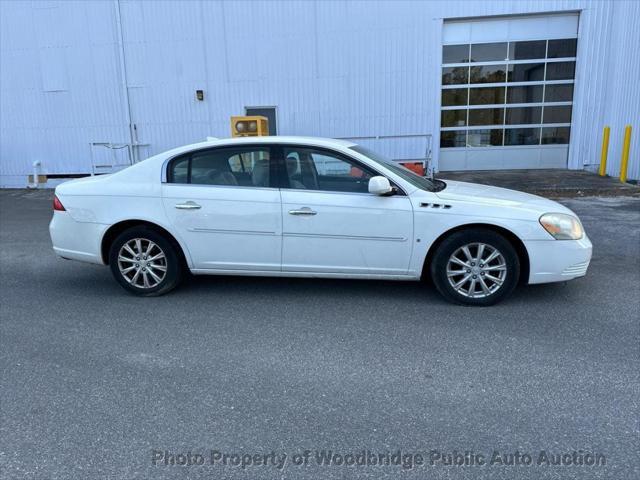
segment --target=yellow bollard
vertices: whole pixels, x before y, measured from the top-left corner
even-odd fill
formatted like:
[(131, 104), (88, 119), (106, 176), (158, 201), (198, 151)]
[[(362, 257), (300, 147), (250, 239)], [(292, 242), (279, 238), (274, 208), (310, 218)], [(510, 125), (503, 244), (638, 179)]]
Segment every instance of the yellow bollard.
[(606, 170), (609, 144), (610, 128), (609, 126), (605, 126), (603, 130), (603, 138), (602, 145), (601, 158), (599, 170), (599, 176), (606, 176)]
[(627, 174), (629, 155), (631, 138), (632, 126), (630, 125), (626, 125), (624, 138), (622, 155), (621, 159), (620, 174), (619, 180), (623, 183), (625, 183), (627, 179)]

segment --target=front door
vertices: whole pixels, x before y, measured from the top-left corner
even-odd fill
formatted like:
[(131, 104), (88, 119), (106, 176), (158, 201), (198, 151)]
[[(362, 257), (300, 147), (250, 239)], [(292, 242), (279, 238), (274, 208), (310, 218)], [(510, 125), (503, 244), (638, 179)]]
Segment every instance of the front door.
[(193, 152), (174, 159), (168, 164), (167, 183), (163, 184), (163, 204), (168, 218), (188, 247), (195, 269), (279, 271), (281, 266), (281, 254), (282, 228), (280, 194), (278, 188), (271, 188), (270, 146), (239, 146), (235, 147), (222, 147)]
[(328, 150), (305, 147), (285, 146), (282, 154), (285, 159), (288, 188), (282, 188), (283, 246), (283, 271), (352, 274), (363, 275), (407, 275), (412, 246), (413, 216), (410, 200), (403, 194), (385, 197), (368, 193), (368, 180), (377, 173), (350, 158)]

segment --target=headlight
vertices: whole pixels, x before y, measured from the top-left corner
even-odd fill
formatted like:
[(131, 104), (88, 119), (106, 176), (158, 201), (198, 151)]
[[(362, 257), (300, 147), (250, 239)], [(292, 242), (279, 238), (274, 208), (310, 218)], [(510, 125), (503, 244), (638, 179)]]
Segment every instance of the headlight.
[(539, 221), (543, 228), (557, 240), (577, 240), (583, 238), (584, 231), (580, 222), (576, 217), (570, 215), (558, 213), (549, 213), (541, 216)]

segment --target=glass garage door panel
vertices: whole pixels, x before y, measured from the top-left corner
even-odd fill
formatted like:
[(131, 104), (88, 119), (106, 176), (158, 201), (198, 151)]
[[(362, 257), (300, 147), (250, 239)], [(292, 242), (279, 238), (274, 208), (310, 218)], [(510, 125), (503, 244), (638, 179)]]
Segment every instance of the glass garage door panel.
[(507, 86), (507, 103), (517, 104), (538, 103), (543, 102), (543, 97), (544, 85), (532, 85), (528, 86)]
[(513, 42), (510, 44), (509, 55), (509, 60), (523, 60), (530, 59), (545, 58), (546, 52), (546, 41), (542, 40), (535, 41), (529, 41)]
[(505, 108), (487, 108), (485, 109), (475, 109), (469, 110), (468, 122), (470, 126), (489, 125), (501, 125), (504, 121), (504, 116)]
[(505, 125), (511, 125), (539, 124), (542, 116), (542, 107), (515, 107), (506, 109)]
[[(446, 22), (443, 28), (440, 157), (462, 158), (461, 154), (481, 149), (488, 154), (467, 156), (469, 158), (487, 158), (491, 151), (508, 151), (514, 154), (496, 154), (503, 158), (535, 159), (544, 154), (545, 149), (555, 148), (552, 158), (559, 159), (557, 148), (564, 147), (567, 151), (570, 137), (577, 43), (577, 14), (548, 16), (514, 17), (503, 20)], [(541, 153), (537, 156), (528, 150), (538, 147)], [(535, 168), (535, 165), (519, 164), (517, 168)], [(527, 150), (527, 154), (517, 155), (517, 149)], [(541, 32), (548, 34), (546, 38), (535, 38)], [(449, 23), (455, 24), (455, 28), (448, 28)], [(494, 166), (501, 162), (488, 162)]]
[(467, 109), (460, 109), (458, 110), (443, 110), (441, 113), (441, 125), (444, 127), (455, 127), (466, 126), (467, 114)]
[(486, 87), (469, 89), (469, 105), (479, 105), (500, 104), (504, 104), (505, 94), (505, 87), (501, 86), (497, 87)]

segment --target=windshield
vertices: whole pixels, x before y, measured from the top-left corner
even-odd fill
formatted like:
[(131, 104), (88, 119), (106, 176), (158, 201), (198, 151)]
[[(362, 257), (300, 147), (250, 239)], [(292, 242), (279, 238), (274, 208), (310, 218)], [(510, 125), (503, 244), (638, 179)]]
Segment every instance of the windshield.
[(380, 154), (359, 145), (355, 145), (349, 148), (359, 153), (380, 164), (417, 188), (431, 192), (440, 190), (433, 181), (425, 177), (420, 176), (396, 162)]

